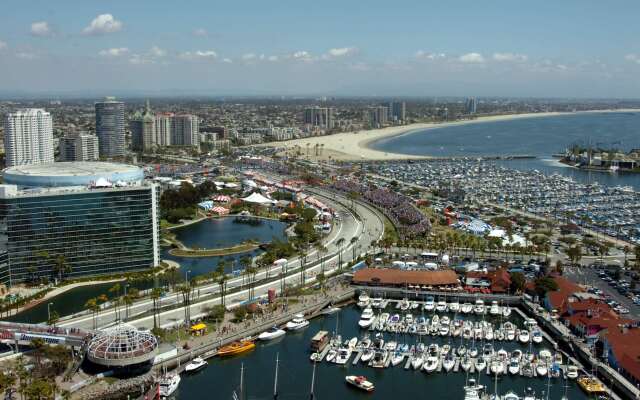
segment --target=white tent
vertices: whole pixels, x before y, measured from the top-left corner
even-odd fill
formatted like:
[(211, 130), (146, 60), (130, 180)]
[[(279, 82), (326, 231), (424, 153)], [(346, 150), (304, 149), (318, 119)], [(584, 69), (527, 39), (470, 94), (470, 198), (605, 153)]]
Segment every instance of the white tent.
[(112, 185), (113, 184), (106, 179), (101, 177), (95, 182), (94, 186), (97, 187), (111, 187)]
[(262, 195), (258, 193), (252, 193), (251, 195), (247, 197), (241, 199), (245, 202), (252, 203), (256, 203), (265, 205), (270, 204), (274, 204), (277, 202), (276, 201), (269, 199)]

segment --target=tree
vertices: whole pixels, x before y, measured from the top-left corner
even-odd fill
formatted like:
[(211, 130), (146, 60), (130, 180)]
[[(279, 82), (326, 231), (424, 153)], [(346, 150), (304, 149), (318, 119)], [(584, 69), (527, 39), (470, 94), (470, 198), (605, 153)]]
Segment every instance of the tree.
[(189, 324), (191, 321), (190, 314), (190, 310), (192, 290), (191, 286), (189, 284), (185, 284), (179, 287), (179, 291), (182, 295), (183, 301), (184, 313), (185, 319), (184, 317), (185, 324)]
[(55, 311), (55, 310), (51, 312), (48, 319), (47, 324), (51, 326), (55, 326), (57, 322), (58, 322), (60, 317), (57, 311)]
[(563, 264), (561, 260), (557, 260), (556, 263), (556, 267), (555, 265), (556, 271), (559, 275), (563, 275)]
[(326, 281), (326, 277), (324, 273), (322, 272), (321, 272), (316, 275), (316, 280), (320, 286), (322, 292), (323, 291), (324, 293), (324, 285)]
[(158, 312), (159, 299), (161, 298), (164, 293), (164, 289), (160, 288), (153, 288), (151, 292), (150, 296), (153, 302), (152, 308), (153, 315), (154, 329), (157, 329), (160, 324)]
[(634, 255), (635, 257), (634, 264), (636, 268), (636, 269), (640, 269), (640, 246), (635, 246), (634, 249)]
[(355, 261), (356, 259), (356, 247), (355, 245), (359, 239), (355, 236), (351, 238), (350, 243), (352, 247), (352, 261)]
[(58, 278), (61, 282), (65, 274), (67, 274), (71, 273), (72, 269), (70, 265), (68, 264), (64, 255), (59, 255), (55, 258), (54, 263), (54, 271), (58, 276)]
[(566, 251), (567, 255), (572, 263), (573, 264), (579, 264), (580, 261), (583, 255), (582, 248), (580, 245), (570, 246)]
[(226, 274), (222, 274), (218, 276), (217, 282), (219, 286), (221, 301), (221, 306), (223, 307), (225, 306), (226, 288), (227, 277)]
[(535, 291), (537, 295), (541, 298), (545, 296), (548, 291), (556, 291), (558, 288), (558, 286), (554, 279), (548, 276), (547, 276), (536, 279), (534, 283), (535, 287)]
[(92, 312), (93, 322), (93, 330), (97, 329), (97, 315), (100, 309), (97, 298), (91, 298), (86, 301), (84, 308)]
[(512, 293), (520, 293), (525, 289), (526, 283), (526, 279), (523, 273), (519, 272), (515, 272), (510, 275), (511, 281), (511, 286), (510, 286)]
[(342, 269), (342, 254), (343, 246), (345, 242), (345, 239), (342, 237), (336, 241), (336, 246), (340, 247), (339, 248), (339, 252), (338, 254), (339, 258), (338, 265), (338, 270), (341, 271)]
[(316, 245), (316, 249), (320, 257), (321, 265), (321, 273), (325, 274), (324, 273), (325, 258), (328, 251), (327, 247), (320, 242), (319, 241)]

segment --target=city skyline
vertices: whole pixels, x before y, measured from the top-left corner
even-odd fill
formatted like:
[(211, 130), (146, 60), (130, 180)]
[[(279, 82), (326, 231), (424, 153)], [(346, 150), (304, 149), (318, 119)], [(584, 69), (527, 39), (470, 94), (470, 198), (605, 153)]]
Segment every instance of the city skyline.
[[(134, 5), (118, 0), (106, 6), (76, 1), (53, 5), (41, 0), (11, 4), (15, 16), (0, 27), (0, 83), (6, 96), (13, 94), (62, 93), (106, 94), (141, 91), (161, 94), (252, 95), (462, 96), (574, 97), (597, 98), (636, 98), (640, 88), (640, 48), (633, 40), (639, 33), (633, 17), (639, 6), (631, 3), (624, 8), (612, 8), (602, 3), (569, 1), (558, 4), (514, 4), (502, 1), (486, 4), (465, 3), (462, 7), (431, 2), (394, 4), (378, 2), (367, 8), (329, 1), (320, 5), (301, 5), (291, 2), (212, 5), (206, 2), (192, 2), (187, 9), (141, 1)], [(606, 21), (607, 32), (592, 28)], [(190, 18), (175, 18), (181, 12)]]

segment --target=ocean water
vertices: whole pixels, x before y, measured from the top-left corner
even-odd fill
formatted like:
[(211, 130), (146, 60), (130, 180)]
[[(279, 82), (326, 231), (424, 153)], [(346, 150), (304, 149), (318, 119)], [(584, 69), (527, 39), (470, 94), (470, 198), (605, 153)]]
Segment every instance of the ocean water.
[(640, 112), (622, 112), (618, 113), (582, 113), (545, 117), (525, 118), (507, 121), (486, 122), (413, 131), (399, 136), (379, 140), (369, 145), (372, 149), (392, 153), (446, 157), (466, 157), (532, 155), (536, 159), (501, 161), (502, 165), (521, 170), (530, 170), (535, 169), (549, 173), (557, 173), (569, 176), (581, 182), (617, 186), (631, 186), (640, 191), (640, 174), (584, 171), (562, 165), (552, 158), (552, 154), (563, 152), (565, 148), (575, 144), (609, 147), (615, 147), (628, 151), (633, 148), (640, 148)]

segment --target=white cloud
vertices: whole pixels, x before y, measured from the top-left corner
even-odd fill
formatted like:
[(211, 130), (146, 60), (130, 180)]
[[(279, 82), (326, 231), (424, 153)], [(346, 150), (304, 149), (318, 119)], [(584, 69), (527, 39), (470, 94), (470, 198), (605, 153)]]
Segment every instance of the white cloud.
[(197, 28), (191, 33), (195, 36), (202, 37), (206, 37), (208, 34), (207, 30), (203, 28)]
[(222, 62), (230, 64), (234, 62), (229, 58), (224, 58), (222, 61)]
[(342, 48), (333, 48), (329, 50), (325, 56), (329, 58), (335, 58), (349, 56), (354, 54), (358, 52), (358, 49), (355, 47), (344, 47)]
[(154, 62), (152, 59), (143, 56), (139, 54), (131, 54), (133, 55), (129, 58), (129, 62), (132, 64), (137, 65), (150, 64)]
[(367, 71), (371, 70), (371, 66), (363, 62), (358, 62), (349, 65), (348, 68), (355, 71)]
[(52, 36), (53, 32), (46, 21), (40, 21), (36, 22), (32, 22), (30, 30), (31, 35), (41, 37), (45, 37)]
[(115, 19), (112, 14), (102, 14), (94, 18), (88, 26), (84, 28), (83, 33), (87, 35), (98, 35), (117, 32), (121, 30), (123, 25), (121, 21)]
[(216, 52), (212, 50), (198, 50), (194, 51), (188, 51), (181, 54), (180, 57), (184, 59), (188, 59), (192, 60), (199, 59), (210, 59), (217, 58), (217, 55), (218, 56)]
[(557, 67), (556, 68), (561, 71), (565, 71), (569, 69), (568, 66), (567, 66), (563, 64), (559, 64), (555, 66)]
[(421, 50), (418, 50), (414, 55), (415, 57), (420, 59), (435, 60), (447, 58), (445, 53), (432, 53)]
[(626, 60), (629, 61), (639, 64), (640, 64), (640, 55), (636, 54), (627, 54), (625, 57)]
[(152, 46), (149, 52), (151, 56), (159, 58), (167, 55), (167, 51), (159, 47), (154, 45), (155, 46)]
[(459, 57), (459, 61), (465, 63), (484, 63), (485, 61), (484, 57), (479, 53), (471, 52), (473, 53), (468, 53), (463, 55)]
[(1, 40), (0, 41), (0, 51), (6, 49), (8, 47), (7, 43)]
[(292, 59), (308, 62), (313, 61), (313, 57), (312, 56), (309, 52), (305, 51), (295, 51), (291, 56)]
[(274, 62), (277, 62), (279, 59), (279, 57), (275, 55), (274, 55), (267, 57), (268, 61)]
[(251, 61), (257, 58), (256, 54), (252, 53), (248, 53), (241, 56), (242, 60), (247, 61)]
[(125, 47), (121, 47), (119, 48), (113, 48), (101, 50), (99, 53), (100, 56), (105, 57), (119, 57), (125, 55), (129, 53), (129, 49)]
[(16, 57), (21, 58), (19, 59), (32, 60), (38, 58), (38, 57), (35, 53), (25, 52), (20, 52), (16, 54)]
[(523, 54), (511, 53), (494, 53), (493, 56), (493, 60), (499, 62), (524, 62), (528, 60), (528, 56)]

